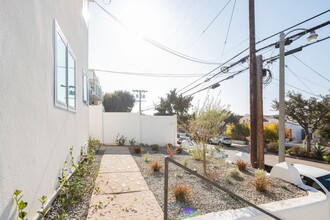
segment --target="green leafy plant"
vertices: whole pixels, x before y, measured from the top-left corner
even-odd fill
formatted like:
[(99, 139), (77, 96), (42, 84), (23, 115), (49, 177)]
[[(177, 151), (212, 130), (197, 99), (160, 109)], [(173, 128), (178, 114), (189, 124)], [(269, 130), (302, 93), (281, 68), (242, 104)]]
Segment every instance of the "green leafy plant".
[(327, 154), (323, 156), (323, 160), (327, 163), (330, 163), (330, 153)]
[(150, 163), (151, 157), (151, 156), (148, 151), (146, 155), (145, 153), (144, 160), (144, 162), (148, 163), (149, 161)]
[(271, 143), (267, 144), (267, 152), (276, 153), (278, 153), (279, 146), (278, 142), (269, 142)]
[(314, 157), (319, 160), (323, 160), (323, 157), (326, 151), (326, 148), (323, 146), (316, 144), (313, 148), (312, 152)]
[(258, 169), (258, 170), (255, 171), (255, 179), (253, 183), (253, 184), (255, 187), (256, 191), (261, 192), (266, 192), (271, 184), (271, 180), (266, 175), (266, 171)]
[(171, 191), (172, 191), (172, 195), (175, 199), (176, 201), (180, 202), (184, 202), (188, 201), (191, 197), (193, 192), (192, 187), (186, 184), (178, 184), (180, 185), (176, 185)]
[(295, 156), (299, 156), (299, 152), (301, 147), (297, 146), (293, 146), (291, 149), (291, 154)]
[(130, 140), (129, 141), (129, 142), (131, 146), (135, 146), (136, 144), (135, 138), (134, 138)]
[(127, 139), (127, 138), (122, 135), (121, 134), (121, 137), (119, 133), (116, 137), (116, 144), (119, 146), (124, 146)]
[(203, 160), (203, 149), (200, 147), (196, 147), (192, 149), (191, 148), (190, 152), (189, 152), (193, 159), (196, 160), (200, 161)]
[(47, 196), (43, 195), (39, 200), (41, 204), (41, 209), (42, 210), (38, 211), (39, 216), (41, 217), (45, 217), (47, 210), (45, 210), (45, 204), (47, 201)]
[(183, 178), (183, 173), (181, 172), (179, 172), (174, 175), (178, 178)]
[(243, 160), (239, 159), (236, 161), (237, 168), (241, 171), (246, 171), (248, 164), (249, 163)]
[(163, 166), (163, 165), (157, 161), (152, 161), (150, 164), (150, 166), (153, 172), (159, 172), (161, 168), (162, 170)]
[(188, 164), (188, 162), (186, 158), (184, 158), (181, 163), (182, 165), (186, 167)]
[(27, 218), (24, 218), (27, 216), (27, 212), (26, 212), (23, 210), (27, 207), (28, 203), (22, 200), (23, 195), (21, 195), (22, 191), (23, 190), (15, 190), (14, 195), (14, 200), (16, 204), (18, 212), (18, 218), (23, 220)]
[(151, 149), (152, 151), (156, 151), (156, 153), (159, 149), (159, 145), (157, 144), (153, 144), (152, 146), (151, 144)]

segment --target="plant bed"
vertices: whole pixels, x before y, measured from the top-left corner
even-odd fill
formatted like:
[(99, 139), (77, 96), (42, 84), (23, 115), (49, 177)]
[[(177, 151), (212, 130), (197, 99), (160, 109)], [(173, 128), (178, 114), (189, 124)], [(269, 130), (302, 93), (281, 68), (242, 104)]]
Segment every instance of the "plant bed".
[[(87, 171), (81, 171), (88, 173), (82, 177), (76, 171), (66, 183), (69, 187), (62, 187), (58, 195), (53, 202), (46, 215), (44, 219), (77, 219), (82, 220), (87, 218), (90, 201), (94, 187), (100, 164), (104, 151), (104, 147), (100, 147), (102, 148), (94, 151), (93, 155), (89, 155), (80, 165), (86, 167)], [(71, 195), (64, 202), (63, 200), (63, 195)], [(69, 190), (75, 190), (72, 192), (68, 193)], [(88, 159), (90, 160), (88, 165)], [(78, 188), (82, 186), (84, 188)]]
[[(200, 179), (186, 172), (180, 168), (170, 163), (169, 166), (169, 182), (168, 219), (177, 219), (183, 213), (191, 208), (201, 215), (206, 213), (246, 207), (247, 205), (231, 197), (226, 193), (213, 187)], [(254, 204), (263, 204), (276, 201), (299, 197), (306, 196), (306, 192), (290, 184), (278, 179), (271, 179), (271, 184), (266, 192), (257, 192), (254, 184), (255, 180), (254, 173), (248, 170), (237, 174), (230, 174), (229, 170), (236, 169), (236, 165), (227, 163), (223, 160), (214, 159), (210, 159), (207, 164), (209, 170), (208, 174), (209, 178), (226, 188)], [(148, 151), (146, 148), (140, 156), (135, 154), (133, 148), (130, 148), (130, 151), (150, 189), (153, 193), (160, 206), (164, 209), (164, 170), (162, 169), (158, 172), (151, 171), (149, 163), (145, 162), (143, 158)], [(192, 170), (196, 170), (199, 174), (203, 174), (202, 167), (202, 162), (194, 160), (184, 149), (182, 153), (176, 155), (172, 158), (181, 163), (186, 160), (186, 166)], [(150, 154), (150, 160), (164, 164), (164, 158), (167, 154), (167, 149), (164, 147), (160, 147), (158, 152)], [(186, 190), (187, 197), (179, 202), (174, 198), (173, 191), (178, 194), (177, 190)], [(183, 187), (176, 188), (180, 185)]]

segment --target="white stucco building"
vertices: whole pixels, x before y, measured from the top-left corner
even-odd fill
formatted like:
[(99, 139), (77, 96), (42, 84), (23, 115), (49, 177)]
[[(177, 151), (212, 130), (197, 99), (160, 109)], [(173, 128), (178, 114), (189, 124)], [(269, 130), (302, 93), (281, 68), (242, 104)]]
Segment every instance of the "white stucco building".
[(23, 200), (28, 202), (27, 210), (29, 219), (33, 218), (40, 207), (39, 198), (44, 194), (50, 199), (58, 187), (58, 177), (65, 161), (68, 157), (70, 147), (74, 145), (74, 155), (77, 160), (80, 154), (80, 147), (87, 143), (89, 135), (88, 89), (88, 78), (87, 74), (88, 64), (88, 24), (82, 13), (88, 6), (88, 1), (80, 0), (31, 0), (27, 1), (17, 0), (1, 1), (0, 12), (0, 104), (0, 220), (16, 219), (15, 206), (13, 199), (13, 192), (17, 189), (23, 190)]

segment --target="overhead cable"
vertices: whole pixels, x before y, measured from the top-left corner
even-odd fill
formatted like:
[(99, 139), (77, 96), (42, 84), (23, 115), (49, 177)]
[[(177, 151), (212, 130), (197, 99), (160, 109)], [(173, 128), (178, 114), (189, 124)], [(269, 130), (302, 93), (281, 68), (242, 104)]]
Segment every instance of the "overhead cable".
[[(207, 61), (196, 58), (190, 56), (174, 50), (165, 46), (150, 38), (145, 36), (142, 36), (143, 40), (144, 40), (150, 44), (162, 50), (172, 54), (176, 56), (193, 62), (205, 64), (214, 65), (221, 65), (221, 63), (209, 61)], [(127, 26), (118, 18), (104, 8), (98, 3), (95, 0), (95, 4), (100, 8), (109, 16), (117, 22), (128, 30), (137, 34), (137, 33), (133, 31)]]

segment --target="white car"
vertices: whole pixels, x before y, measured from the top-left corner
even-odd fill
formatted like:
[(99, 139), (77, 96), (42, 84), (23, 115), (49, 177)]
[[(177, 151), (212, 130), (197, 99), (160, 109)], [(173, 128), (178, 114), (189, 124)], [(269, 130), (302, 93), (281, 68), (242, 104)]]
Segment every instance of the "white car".
[(322, 192), (328, 196), (329, 198), (330, 196), (330, 171), (328, 171), (323, 169), (301, 164), (293, 164), (293, 165), (298, 171), (304, 184), (312, 187)]

